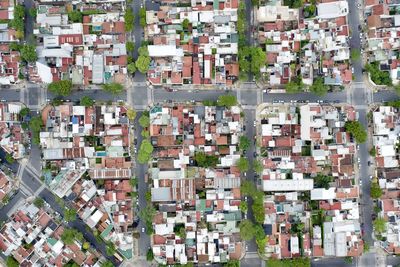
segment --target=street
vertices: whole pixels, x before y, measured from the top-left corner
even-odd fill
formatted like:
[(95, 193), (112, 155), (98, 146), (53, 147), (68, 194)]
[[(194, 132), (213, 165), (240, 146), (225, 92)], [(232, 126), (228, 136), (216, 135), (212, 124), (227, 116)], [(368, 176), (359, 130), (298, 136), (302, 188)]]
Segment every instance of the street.
[[(245, 155), (251, 166), (242, 179), (256, 183), (256, 178), (253, 169), (254, 154), (256, 150), (254, 139), (256, 130), (254, 126), (256, 107), (262, 103), (286, 102), (303, 102), (346, 103), (355, 106), (358, 115), (358, 119), (364, 127), (368, 128), (367, 115), (369, 104), (391, 101), (400, 97), (393, 91), (384, 91), (372, 92), (366, 85), (362, 58), (351, 60), (354, 68), (354, 80), (352, 85), (347, 89), (340, 92), (330, 92), (323, 96), (319, 96), (309, 93), (286, 94), (280, 93), (265, 93), (253, 83), (244, 83), (232, 90), (211, 89), (201, 90), (190, 90), (177, 87), (177, 91), (169, 92), (159, 87), (155, 88), (146, 86), (146, 75), (136, 72), (131, 84), (123, 94), (114, 96), (104, 92), (101, 88), (75, 91), (69, 96), (62, 99), (78, 103), (83, 96), (88, 96), (98, 103), (104, 103), (108, 101), (122, 101), (135, 108), (138, 112), (134, 123), (137, 142), (136, 148), (138, 152), (142, 139), (141, 133), (142, 128), (138, 122), (143, 110), (147, 109), (148, 105), (171, 101), (182, 102), (212, 100), (216, 100), (220, 95), (231, 94), (235, 95), (244, 110), (244, 124), (246, 128), (245, 134), (252, 142)], [(39, 147), (33, 145), (27, 163), (21, 167), (21, 163), (8, 164), (15, 174), (19, 174), (21, 181), (21, 187), (5, 206), (0, 209), (0, 220), (5, 221), (12, 212), (29, 196), (40, 195), (56, 212), (63, 213), (63, 209), (57, 204), (52, 193), (46, 188), (40, 180), (41, 172), (41, 152)], [(373, 202), (370, 196), (370, 180), (371, 170), (368, 166), (368, 161), (372, 161), (367, 143), (360, 145), (355, 158), (355, 162), (360, 159), (359, 169), (356, 173), (356, 182), (363, 181), (360, 190), (360, 220), (364, 228), (364, 241), (373, 246), (372, 234), (373, 230), (372, 218)], [(27, 82), (24, 88), (0, 89), (0, 100), (12, 102), (20, 101), (36, 112), (55, 97), (42, 86)], [(352, 264), (346, 263), (343, 258), (312, 259), (311, 266), (377, 266), (377, 256), (375, 251), (371, 251), (354, 260)], [(362, 46), (359, 36), (360, 14), (356, 5), (358, 1), (348, 1), (350, 11), (348, 18), (351, 30), (350, 49), (361, 50)], [(131, 55), (134, 60), (138, 58), (138, 50), (145, 34), (139, 24), (140, 20), (139, 11), (141, 6), (134, 1), (127, 6), (132, 9), (135, 16), (135, 27), (128, 39), (135, 43), (135, 48)], [(67, 224), (78, 229), (91, 244), (116, 265), (118, 265), (114, 257), (107, 256), (105, 244), (98, 242), (92, 232), (87, 230), (86, 225), (82, 220), (78, 219)], [(148, 169), (146, 165), (137, 162), (135, 175), (138, 180), (138, 189), (139, 211), (144, 209), (147, 205), (145, 197), (148, 187), (144, 177)], [(257, 246), (253, 238), (248, 244), (248, 252), (246, 256), (241, 262), (241, 266), (262, 266), (261, 261), (257, 256)], [(146, 256), (148, 249), (151, 245), (150, 238), (146, 233), (142, 233), (143, 223), (140, 219), (138, 229), (140, 233), (139, 244), (139, 256)], [(246, 0), (246, 19), (250, 29), (254, 26), (254, 16), (252, 10), (251, 0)], [(25, 27), (26, 35), (26, 41), (30, 41), (33, 29), (33, 18), (27, 15)], [(153, 1), (146, 0), (144, 6), (148, 10), (159, 10), (159, 5)], [(400, 260), (396, 257), (388, 256), (386, 260), (388, 264), (399, 264)], [(251, 29), (245, 35), (249, 44), (255, 43)], [(29, 0), (24, 2), (26, 11), (32, 6), (33, 1)], [(247, 218), (254, 221), (253, 213), (249, 207)], [(0, 148), (0, 157), (4, 163), (4, 153)], [(247, 205), (251, 208), (252, 200), (249, 196)]]

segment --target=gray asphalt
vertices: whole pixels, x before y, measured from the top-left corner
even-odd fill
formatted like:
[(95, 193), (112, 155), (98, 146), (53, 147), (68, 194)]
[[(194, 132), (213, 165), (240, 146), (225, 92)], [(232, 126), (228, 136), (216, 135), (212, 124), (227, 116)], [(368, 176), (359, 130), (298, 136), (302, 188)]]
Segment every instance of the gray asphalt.
[[(148, 185), (145, 181), (145, 175), (147, 172), (148, 167), (147, 164), (141, 164), (136, 160), (136, 176), (138, 180), (138, 188), (139, 206), (139, 210), (143, 210), (147, 205), (145, 195), (148, 189)], [(144, 256), (146, 255), (147, 251), (150, 246), (150, 237), (146, 234), (146, 230), (143, 234), (141, 228), (145, 228), (145, 224), (140, 220), (139, 222), (138, 229), (140, 232), (139, 245), (140, 243), (139, 250), (139, 255)], [(139, 119), (143, 112), (138, 112), (134, 123), (137, 140), (137, 152), (143, 139), (142, 135), (141, 137), (142, 128), (138, 122)]]

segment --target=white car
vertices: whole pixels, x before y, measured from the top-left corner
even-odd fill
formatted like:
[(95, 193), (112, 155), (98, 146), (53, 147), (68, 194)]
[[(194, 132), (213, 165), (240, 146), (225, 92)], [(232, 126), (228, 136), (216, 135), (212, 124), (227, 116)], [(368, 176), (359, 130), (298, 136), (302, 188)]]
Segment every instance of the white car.
[(360, 158), (358, 158), (358, 163), (360, 163)]
[(256, 121), (254, 121), (254, 126), (256, 126)]
[(354, 74), (354, 67), (351, 68), (353, 69), (351, 69), (353, 74)]
[(145, 232), (145, 228), (143, 226), (141, 230), (142, 230), (142, 234), (143, 233)]

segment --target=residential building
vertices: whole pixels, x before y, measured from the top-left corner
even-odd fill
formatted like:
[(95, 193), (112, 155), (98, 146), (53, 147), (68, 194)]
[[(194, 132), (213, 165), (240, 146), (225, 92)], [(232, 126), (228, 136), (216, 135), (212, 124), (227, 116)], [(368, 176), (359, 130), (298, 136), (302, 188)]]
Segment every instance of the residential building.
[(339, 0), (320, 3), (315, 6), (311, 4), (305, 4), (305, 8), (311, 5), (315, 8), (314, 15), (302, 8), (292, 8), (282, 5), (284, 1), (279, 0), (275, 1), (269, 1), (265, 4), (260, 6), (255, 14), (257, 29), (257, 38), (260, 45), (266, 52), (267, 67), (260, 69), (268, 85), (273, 89), (292, 82), (298, 83), (302, 81), (305, 85), (312, 85), (315, 78), (322, 77), (325, 85), (334, 86), (339, 86), (350, 83), (352, 79), (352, 73), (348, 62), (350, 58), (349, 39), (349, 29), (347, 16), (348, 12), (348, 1)]
[(239, 68), (237, 56), (238, 50), (238, 36), (236, 27), (237, 17), (238, 0), (213, 1), (207, 0), (205, 1), (192, 1), (187, 5), (163, 1), (159, 11), (146, 11), (146, 35), (151, 44), (148, 47), (149, 55), (152, 59), (149, 70), (147, 73), (149, 82), (154, 85), (176, 85), (189, 84), (206, 86), (213, 84), (231, 86), (239, 77)]
[(11, 155), (15, 159), (20, 159), (24, 157), (26, 153), (26, 145), (30, 143), (26, 132), (22, 126), (22, 117), (19, 115), (21, 110), (25, 107), (23, 103), (3, 102), (0, 105), (0, 145), (3, 150), (7, 153)]
[(238, 225), (242, 218), (242, 214), (239, 207), (241, 201), (240, 188), (240, 171), (235, 165), (240, 156), (238, 145), (242, 129), (241, 109), (235, 106), (230, 108), (198, 105), (175, 104), (171, 106), (155, 106), (150, 109), (150, 139), (154, 149), (150, 172), (150, 176), (152, 180), (151, 197), (152, 202), (157, 205), (158, 209), (153, 221), (152, 248), (156, 261), (162, 264), (185, 264), (190, 262), (204, 264), (240, 259), (244, 251), (240, 238)]
[(84, 87), (94, 84), (101, 84), (113, 82), (124, 83), (126, 78), (127, 70), (127, 59), (124, 15), (125, 7), (125, 1), (72, 1), (66, 0), (62, 6), (52, 2), (40, 2), (37, 7), (36, 25), (34, 32), (41, 44), (37, 47), (38, 59), (35, 65), (30, 67), (30, 73), (33, 81), (45, 83), (49, 83), (60, 80), (71, 80), (73, 84)]
[(18, 262), (20, 266), (45, 266), (49, 265), (58, 266), (62, 266), (69, 262), (74, 262), (80, 266), (95, 266), (101, 256), (101, 254), (92, 247), (84, 250), (83, 247), (84, 240), (75, 239), (72, 243), (67, 244), (63, 242), (62, 235), (66, 227), (59, 223), (60, 219), (58, 214), (52, 210), (48, 204), (41, 208), (39, 208), (32, 204), (26, 203), (10, 217), (10, 220), (5, 223), (0, 230), (0, 250), (7, 256), (11, 256)]
[(263, 105), (258, 108), (258, 125), (261, 160), (264, 169), (260, 176), (262, 189), (266, 194), (264, 198), (265, 217), (263, 227), (268, 239), (264, 252), (267, 257), (278, 258), (338, 256), (336, 257), (359, 256), (363, 251), (363, 244), (359, 219), (358, 199), (359, 195), (359, 187), (354, 181), (354, 155), (356, 147), (349, 133), (345, 131), (345, 122), (357, 120), (357, 115), (353, 106), (335, 106), (328, 104), (309, 103), (304, 105), (290, 104), (281, 104)]

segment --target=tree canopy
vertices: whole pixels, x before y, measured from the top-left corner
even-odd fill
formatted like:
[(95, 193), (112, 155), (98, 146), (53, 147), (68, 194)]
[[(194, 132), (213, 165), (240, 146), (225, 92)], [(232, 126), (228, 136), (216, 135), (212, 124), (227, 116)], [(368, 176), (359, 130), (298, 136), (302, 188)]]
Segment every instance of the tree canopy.
[(19, 115), (20, 113), (20, 116), (24, 117), (28, 115), (30, 113), (30, 109), (27, 107), (25, 107), (21, 109)]
[(136, 117), (136, 113), (137, 114), (135, 109), (131, 108), (128, 108), (127, 112), (127, 116), (130, 121), (136, 120), (135, 119)]
[(264, 168), (262, 162), (258, 160), (254, 160), (256, 161), (253, 161), (253, 167), (254, 171), (258, 174), (261, 174), (262, 173)]
[(141, 164), (145, 164), (146, 163), (150, 160), (152, 153), (154, 149), (151, 143), (147, 140), (143, 140), (140, 147), (138, 154), (138, 160)]
[(134, 51), (135, 46), (133, 42), (131, 41), (127, 41), (126, 44), (126, 49), (129, 53), (130, 52)]
[(382, 195), (382, 190), (377, 182), (371, 182), (370, 194), (373, 199), (379, 199)]
[(76, 219), (77, 212), (76, 209), (72, 208), (65, 208), (64, 211), (64, 217), (65, 221), (69, 222), (71, 221), (75, 221)]
[(241, 172), (245, 172), (248, 171), (249, 167), (249, 161), (246, 159), (248, 158), (240, 157), (239, 160), (237, 160), (236, 164), (239, 169)]
[(149, 127), (150, 123), (150, 119), (148, 115), (144, 114), (143, 113), (139, 119), (139, 123), (141, 127), (145, 128)]
[(378, 218), (376, 218), (373, 222), (373, 224), (375, 232), (380, 233), (382, 233), (386, 231), (386, 220), (384, 218), (380, 217)]
[(146, 56), (140, 55), (137, 60), (136, 59), (135, 65), (137, 69), (138, 70), (142, 73), (147, 73), (147, 72), (149, 69), (150, 64), (151, 60), (149, 56)]
[(244, 220), (239, 223), (240, 234), (241, 238), (246, 241), (251, 240), (254, 236), (255, 232), (255, 228), (253, 223), (249, 220)]
[(36, 47), (34, 45), (26, 44), (24, 45), (23, 45), (20, 52), (21, 52), (21, 58), (27, 62), (35, 62), (37, 59)]
[(354, 136), (355, 139), (357, 143), (363, 143), (367, 141), (367, 133), (362, 124), (358, 121), (349, 121), (345, 123), (345, 127), (346, 131), (347, 132)]
[(206, 167), (204, 168), (211, 167), (215, 167), (218, 163), (219, 160), (217, 156), (215, 155), (209, 155), (202, 151), (199, 151), (195, 153), (194, 159), (199, 167)]
[(333, 178), (330, 176), (324, 175), (320, 173), (318, 173), (316, 177), (314, 179), (314, 185), (316, 188), (320, 188), (329, 189), (329, 185), (331, 181), (332, 183)]
[(246, 46), (239, 49), (239, 54), (238, 52), (240, 70), (244, 72), (250, 72), (254, 75), (258, 76), (260, 73), (260, 69), (265, 65), (266, 61), (266, 53), (259, 47), (252, 47)]
[(247, 150), (250, 146), (251, 142), (246, 136), (240, 136), (239, 141), (239, 149), (243, 150)]
[(31, 132), (32, 130), (32, 142), (35, 144), (39, 144), (40, 142), (39, 135), (42, 125), (43, 127), (43, 122), (41, 117), (39, 116), (35, 117), (34, 117), (29, 121), (29, 125)]
[(68, 18), (71, 22), (78, 23), (82, 23), (83, 21), (83, 16), (82, 12), (81, 12), (77, 10), (73, 10), (73, 11), (68, 12)]
[(137, 69), (135, 63), (131, 62), (133, 63), (129, 63), (127, 66), (127, 69), (130, 74), (134, 74), (135, 73)]
[(72, 82), (69, 80), (61, 80), (50, 83), (48, 86), (48, 90), (54, 94), (60, 96), (67, 96), (71, 94), (72, 90)]
[(226, 95), (221, 95), (218, 97), (217, 104), (219, 106), (231, 107), (236, 105), (238, 104), (237, 101), (236, 97), (233, 95), (228, 94)]
[(81, 241), (83, 240), (83, 236), (82, 233), (73, 228), (65, 228), (61, 236), (61, 239), (65, 244), (70, 245), (68, 244), (73, 244), (75, 239)]
[(266, 266), (269, 267), (310, 267), (311, 265), (310, 259), (308, 258), (300, 258), (284, 259), (280, 259), (282, 260), (276, 259), (271, 258), (266, 261)]
[(19, 264), (16, 259), (12, 256), (8, 256), (6, 260), (6, 266), (9, 267), (18, 267), (19, 265)]
[(124, 86), (118, 83), (113, 82), (113, 83), (104, 84), (102, 87), (104, 91), (109, 93), (113, 95), (117, 95), (121, 94), (124, 90)]
[(33, 200), (33, 204), (37, 207), (40, 208), (44, 206), (44, 200), (40, 197), (36, 197), (34, 201)]
[(324, 79), (320, 77), (319, 77), (315, 79), (314, 79), (313, 83), (310, 87), (310, 91), (318, 96), (322, 96), (326, 94), (328, 91), (328, 86), (324, 84)]
[(369, 72), (371, 80), (376, 84), (379, 85), (385, 85), (389, 86), (392, 85), (392, 81), (390, 77), (390, 75), (388, 71), (383, 71), (379, 69), (379, 67), (378, 63), (374, 62), (373, 63), (365, 65), (365, 70)]
[(134, 23), (135, 17), (131, 8), (127, 8), (125, 11), (124, 20), (125, 18), (125, 28), (128, 33), (134, 29)]
[(80, 105), (87, 107), (93, 106), (94, 102), (94, 100), (88, 96), (83, 96), (80, 101)]

